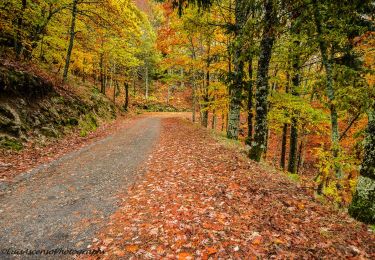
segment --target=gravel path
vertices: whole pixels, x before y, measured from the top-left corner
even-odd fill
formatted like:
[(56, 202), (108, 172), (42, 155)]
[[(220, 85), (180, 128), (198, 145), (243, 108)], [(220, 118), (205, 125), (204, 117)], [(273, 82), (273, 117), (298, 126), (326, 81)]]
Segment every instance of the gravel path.
[[(93, 240), (97, 231), (108, 222), (108, 218), (118, 207), (118, 194), (122, 191), (126, 191), (126, 187), (131, 184), (140, 173), (139, 167), (147, 158), (160, 133), (160, 117), (147, 117), (138, 120), (128, 128), (122, 129), (113, 135), (82, 149), (64, 156), (48, 165), (34, 170), (32, 176), (16, 185), (5, 194), (0, 196), (0, 250), (10, 248), (23, 250), (28, 249), (32, 250), (65, 248), (74, 249), (86, 249), (88, 244)], [(7, 256), (0, 252), (0, 259), (6, 258)]]

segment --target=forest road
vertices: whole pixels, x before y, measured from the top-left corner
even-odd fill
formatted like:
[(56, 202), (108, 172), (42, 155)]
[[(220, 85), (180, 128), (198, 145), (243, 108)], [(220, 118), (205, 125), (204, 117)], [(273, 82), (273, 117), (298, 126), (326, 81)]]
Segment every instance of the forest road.
[[(17, 184), (6, 193), (0, 196), (0, 259), (9, 259), (13, 257), (3, 253), (9, 249), (16, 250), (39, 250), (68, 249), (79, 250), (86, 249), (95, 237), (96, 232), (108, 222), (108, 217), (118, 208), (119, 202), (118, 194), (125, 191), (143, 171), (141, 166), (147, 159), (160, 134), (161, 118), (156, 116), (147, 116), (136, 120), (128, 127), (121, 129), (114, 134), (79, 150), (68, 154), (44, 167), (34, 170), (36, 172), (31, 177)], [(26, 259), (24, 254), (15, 258)], [(40, 259), (41, 255), (37, 255), (34, 259)]]

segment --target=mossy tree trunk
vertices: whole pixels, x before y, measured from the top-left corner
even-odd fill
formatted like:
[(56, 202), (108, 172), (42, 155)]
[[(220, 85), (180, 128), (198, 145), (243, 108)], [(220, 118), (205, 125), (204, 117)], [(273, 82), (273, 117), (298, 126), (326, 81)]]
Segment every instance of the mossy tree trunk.
[(258, 64), (258, 72), (256, 84), (256, 107), (255, 130), (254, 138), (249, 155), (250, 158), (259, 162), (266, 149), (268, 130), (267, 118), (268, 110), (268, 97), (269, 93), (268, 78), (269, 67), (272, 51), (273, 44), (275, 39), (274, 34), (274, 29), (276, 17), (273, 0), (266, 0), (265, 5), (264, 30), (260, 46), (260, 52)]
[(70, 63), (71, 56), (73, 48), (75, 35), (76, 34), (75, 30), (76, 24), (76, 20), (78, 8), (78, 0), (73, 0), (72, 5), (72, 18), (70, 30), (69, 40), (69, 44), (66, 57), (64, 70), (63, 74), (63, 78), (65, 82), (67, 80)]
[[(324, 30), (321, 19), (322, 20), (317, 0), (313, 0), (314, 15), (314, 19), (316, 27), (319, 46), (323, 66), (325, 70), (326, 74), (326, 94), (328, 98), (328, 104), (330, 109), (331, 125), (331, 131), (332, 151), (333, 157), (336, 158), (339, 156), (340, 147), (339, 140), (339, 136), (338, 115), (336, 107), (333, 72), (333, 53), (329, 56), (327, 44), (324, 38)], [(335, 165), (335, 172), (338, 179), (342, 179), (342, 173), (340, 165)]]
[(364, 148), (365, 152), (361, 167), (360, 174), (357, 185), (355, 193), (351, 204), (349, 208), (349, 214), (358, 220), (362, 221), (366, 223), (375, 224), (375, 103), (372, 108), (368, 113), (368, 123), (367, 136), (365, 140), (365, 146)]
[(253, 138), (253, 116), (254, 118), (253, 111), (253, 67), (252, 65), (253, 61), (251, 56), (248, 61), (249, 62), (248, 67), (249, 80), (248, 83), (248, 100), (247, 104), (248, 116), (248, 135), (246, 140), (246, 144), (251, 146), (251, 142)]
[(231, 139), (238, 139), (239, 132), (240, 126), (240, 114), (242, 97), (243, 81), (243, 77), (244, 63), (242, 57), (241, 59), (243, 46), (242, 45), (242, 29), (246, 21), (248, 14), (249, 7), (246, 0), (237, 0), (235, 6), (235, 27), (234, 32), (235, 36), (234, 45), (233, 62), (234, 68), (233, 73), (230, 73), (231, 81), (229, 92), (230, 100), (229, 105), (228, 120), (227, 137)]
[(25, 0), (21, 0), (21, 11), (18, 15), (17, 22), (17, 27), (15, 39), (15, 49), (17, 58), (20, 58), (23, 47), (22, 40), (22, 35), (23, 27), (24, 21), (23, 23), (23, 18), (27, 5), (27, 1)]

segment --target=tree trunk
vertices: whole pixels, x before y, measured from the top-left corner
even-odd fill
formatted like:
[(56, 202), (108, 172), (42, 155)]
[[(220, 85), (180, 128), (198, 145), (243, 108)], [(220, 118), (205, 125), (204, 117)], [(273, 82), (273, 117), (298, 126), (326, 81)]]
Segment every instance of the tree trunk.
[(146, 65), (145, 72), (145, 86), (146, 84), (145, 98), (147, 101), (149, 94), (149, 77), (148, 79), (149, 75), (148, 68)]
[(100, 78), (101, 88), (100, 92), (103, 94), (105, 94), (106, 90), (105, 92), (105, 85), (104, 68), (104, 54), (102, 53), (100, 53), (100, 64), (99, 62), (100, 70)]
[(115, 81), (115, 84), (113, 86), (113, 101), (115, 105), (116, 93), (116, 89), (118, 85), (117, 81)]
[(264, 31), (260, 45), (260, 54), (258, 64), (258, 72), (256, 86), (257, 86), (256, 95), (256, 107), (255, 130), (254, 140), (252, 143), (251, 150), (249, 156), (252, 159), (259, 162), (266, 148), (268, 128), (267, 120), (268, 108), (268, 97), (269, 93), (268, 78), (269, 65), (272, 53), (272, 49), (275, 38), (274, 35), (275, 12), (273, 4), (273, 0), (267, 0), (265, 3), (265, 18), (264, 22), (265, 24)]
[(135, 68), (133, 71), (132, 83), (133, 87), (133, 95), (135, 98), (136, 94), (136, 83), (137, 71)]
[(73, 0), (72, 5), (72, 19), (71, 23), (70, 32), (69, 44), (66, 57), (64, 70), (63, 75), (63, 80), (65, 81), (67, 80), (70, 63), (70, 60), (73, 48), (74, 42), (75, 32), (76, 20), (77, 10), (78, 0)]
[[(333, 157), (337, 158), (340, 150), (339, 137), (338, 116), (335, 103), (335, 95), (333, 77), (332, 59), (328, 57), (327, 45), (324, 39), (323, 31), (319, 9), (318, 4), (316, 0), (313, 1), (314, 13), (314, 18), (317, 31), (317, 34), (322, 61), (326, 74), (326, 93), (329, 101), (329, 105), (331, 118), (331, 131), (332, 151)], [(340, 165), (335, 165), (335, 172), (338, 179), (342, 179), (342, 173)]]
[(355, 193), (351, 204), (349, 208), (349, 214), (358, 220), (371, 224), (375, 224), (375, 103), (372, 107), (368, 112), (368, 122), (367, 135), (365, 141), (364, 152), (364, 156), (361, 167), (360, 171), (360, 175), (358, 181)]
[(202, 114), (202, 127), (203, 125), (206, 129), (208, 126), (208, 107), (209, 97), (208, 90), (210, 83), (210, 74), (209, 70), (207, 70), (205, 79), (206, 83), (204, 87), (204, 91), (203, 102), (204, 102)]
[(280, 162), (280, 166), (284, 171), (285, 169), (286, 152), (287, 138), (288, 124), (285, 123), (283, 127), (282, 140), (281, 153)]
[(253, 116), (254, 118), (253, 111), (253, 79), (252, 81), (253, 75), (252, 58), (249, 58), (248, 72), (249, 76), (248, 89), (248, 100), (247, 104), (248, 116), (248, 135), (246, 141), (245, 141), (247, 145), (251, 145), (251, 144), (253, 137)]
[(196, 120), (196, 88), (195, 75), (193, 76), (192, 93), (192, 122), (195, 122)]
[(235, 42), (235, 47), (233, 55), (233, 62), (234, 68), (233, 75), (229, 75), (232, 77), (232, 81), (229, 90), (230, 99), (228, 116), (228, 120), (227, 137), (231, 139), (238, 139), (240, 126), (240, 116), (242, 96), (243, 82), (243, 77), (244, 63), (241, 57), (243, 47), (240, 43), (242, 36), (242, 30), (243, 26), (246, 21), (248, 13), (246, 8), (247, 4), (247, 0), (237, 0), (235, 4), (235, 37), (234, 44)]
[(182, 89), (184, 86), (184, 72), (183, 68), (181, 68), (180, 73), (181, 73), (181, 77), (180, 86)]
[(17, 27), (15, 41), (15, 49), (17, 58), (20, 58), (23, 47), (22, 42), (22, 36), (21, 38), (23, 27), (23, 19), (24, 13), (26, 9), (27, 5), (27, 1), (25, 0), (21, 0), (22, 4), (21, 11), (17, 20)]
[(216, 130), (217, 118), (216, 114), (216, 110), (214, 108), (213, 110), (212, 123), (211, 128), (215, 130)]
[(126, 111), (128, 111), (129, 99), (129, 85), (126, 81), (124, 84), (125, 94), (125, 100), (123, 108)]
[[(288, 123), (284, 123), (283, 128), (282, 139), (282, 143), (280, 161), (280, 166), (284, 171), (286, 167), (285, 168), (286, 155), (287, 143)], [(289, 81), (290, 77), (288, 71), (286, 73), (287, 82), (285, 90), (285, 93), (289, 93)]]

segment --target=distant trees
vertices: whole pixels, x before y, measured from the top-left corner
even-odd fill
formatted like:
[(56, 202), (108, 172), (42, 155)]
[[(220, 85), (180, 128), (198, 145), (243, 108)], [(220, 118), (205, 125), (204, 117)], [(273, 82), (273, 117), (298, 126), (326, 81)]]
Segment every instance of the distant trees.
[(0, 48), (2, 55), (15, 56), (22, 60), (31, 60), (48, 65), (61, 75), (64, 81), (68, 80), (70, 74), (81, 77), (84, 82), (89, 77), (93, 78), (95, 83), (100, 83), (100, 92), (105, 93), (107, 86), (117, 88), (119, 81), (125, 82), (129, 72), (144, 66), (156, 66), (150, 61), (150, 57), (157, 56), (157, 52), (155, 48), (155, 33), (149, 17), (138, 9), (131, 0), (101, 0), (97, 1), (67, 0), (58, 1), (54, 0), (39, 1), (21, 0), (5, 0), (0, 3), (1, 26), (0, 37)]

